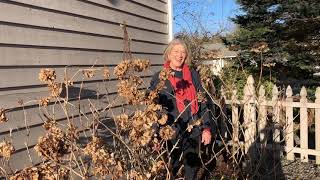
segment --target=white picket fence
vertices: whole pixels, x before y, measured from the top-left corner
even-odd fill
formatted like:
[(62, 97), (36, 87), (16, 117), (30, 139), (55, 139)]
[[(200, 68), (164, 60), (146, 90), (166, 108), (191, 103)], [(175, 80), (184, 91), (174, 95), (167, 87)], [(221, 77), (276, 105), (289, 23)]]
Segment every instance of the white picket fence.
[[(271, 130), (273, 137), (273, 143), (278, 144), (280, 149), (286, 152), (286, 158), (289, 160), (294, 160), (295, 156), (294, 154), (300, 154), (300, 158), (302, 162), (309, 162), (308, 155), (314, 155), (316, 158), (316, 164), (320, 164), (320, 87), (317, 88), (316, 93), (316, 98), (315, 102), (307, 102), (307, 92), (305, 87), (302, 87), (300, 94), (300, 102), (294, 102), (292, 96), (293, 94), (290, 86), (287, 87), (284, 99), (280, 98), (277, 86), (273, 87), (271, 100), (267, 100), (264, 86), (260, 86), (258, 93), (255, 92), (254, 81), (252, 76), (248, 77), (244, 90), (244, 96), (242, 100), (237, 100), (237, 91), (233, 90), (231, 99), (225, 99), (225, 104), (231, 106), (232, 114), (231, 118), (229, 120), (232, 125), (232, 144), (243, 144), (245, 153), (247, 153), (250, 147), (255, 143), (259, 143), (263, 146), (267, 146), (272, 144), (267, 144), (267, 139), (266, 130), (271, 128), (266, 124), (270, 124), (270, 118), (267, 123), (267, 117), (268, 113), (271, 114), (273, 127), (272, 125)], [(310, 112), (314, 113), (315, 132), (315, 149), (308, 149), (308, 108), (310, 116)], [(300, 135), (294, 135), (294, 118), (296, 118), (300, 116), (300, 122), (297, 127), (300, 131)], [(243, 123), (239, 121), (240, 117), (239, 113), (240, 108), (243, 108)], [(296, 137), (299, 136), (300, 145), (294, 146), (294, 137)], [(294, 116), (294, 108), (297, 108), (299, 112), (299, 116)], [(240, 135), (243, 135), (243, 140), (241, 143), (239, 140)], [(279, 146), (279, 143), (284, 141), (284, 146)], [(226, 98), (224, 94), (222, 89), (222, 96)], [(226, 132), (222, 132), (222, 134), (226, 134)], [(225, 130), (227, 128), (221, 128)], [(311, 111), (310, 109), (315, 109)]]

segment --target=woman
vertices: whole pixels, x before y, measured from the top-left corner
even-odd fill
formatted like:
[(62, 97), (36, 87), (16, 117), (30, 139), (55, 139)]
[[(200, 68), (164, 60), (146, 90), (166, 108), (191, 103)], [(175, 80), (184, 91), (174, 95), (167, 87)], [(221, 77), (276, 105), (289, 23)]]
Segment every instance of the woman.
[[(176, 39), (170, 42), (164, 53), (164, 60), (165, 58), (164, 68), (172, 69), (173, 73), (169, 79), (165, 81), (165, 88), (159, 92), (159, 104), (161, 104), (167, 112), (168, 118), (167, 124), (172, 126), (176, 131), (176, 138), (170, 142), (169, 148), (174, 146), (177, 142), (177, 149), (175, 149), (171, 155), (172, 175), (176, 176), (181, 165), (179, 160), (182, 153), (183, 153), (182, 159), (184, 167), (184, 175), (186, 179), (196, 179), (197, 171), (201, 165), (201, 161), (198, 154), (199, 150), (200, 142), (207, 146), (211, 141), (211, 131), (209, 119), (209, 114), (205, 102), (198, 103), (197, 94), (203, 91), (198, 73), (187, 65), (190, 61), (190, 53), (185, 43), (182, 40)], [(155, 89), (160, 80), (159, 79), (159, 72), (153, 76), (150, 87), (151, 90)], [(189, 125), (193, 124), (201, 118), (202, 122), (201, 125), (194, 126), (191, 130)]]

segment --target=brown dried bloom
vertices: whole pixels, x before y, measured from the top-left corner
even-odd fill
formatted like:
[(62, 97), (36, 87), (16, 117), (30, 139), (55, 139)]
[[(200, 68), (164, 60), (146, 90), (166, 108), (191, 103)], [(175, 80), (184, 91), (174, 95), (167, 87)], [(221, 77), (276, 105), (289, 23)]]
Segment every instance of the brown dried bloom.
[(91, 69), (86, 69), (82, 70), (83, 75), (87, 78), (91, 78), (94, 77), (95, 70)]
[(163, 116), (162, 114), (162, 116), (158, 121), (159, 124), (161, 125), (165, 125), (167, 123), (168, 117), (165, 113)]
[(117, 125), (118, 125), (121, 130), (125, 130), (129, 129), (129, 128), (131, 124), (131, 121), (130, 123), (129, 118), (127, 114), (121, 114), (118, 116), (116, 116), (115, 121)]
[(36, 180), (40, 179), (38, 169), (37, 167), (29, 167), (22, 170), (22, 171), (16, 174), (15, 175), (10, 177), (10, 180)]
[(5, 109), (1, 108), (0, 109), (0, 122), (7, 122), (8, 120), (8, 118), (6, 116)]
[(189, 123), (187, 129), (185, 129), (189, 132), (191, 132), (195, 125), (196, 126), (200, 126), (202, 124), (203, 120), (202, 119), (198, 119), (198, 120), (193, 121)]
[(63, 131), (57, 127), (55, 121), (49, 120), (51, 121), (47, 121), (43, 126), (48, 132), (44, 135), (46, 136), (41, 136), (38, 140), (38, 142), (34, 148), (40, 157), (41, 156), (46, 159), (57, 161), (66, 153), (68, 152), (69, 145), (65, 143), (67, 142), (67, 141), (65, 133), (63, 133)]
[(152, 174), (156, 174), (160, 172), (159, 171), (166, 169), (165, 168), (166, 163), (164, 161), (160, 160), (154, 163), (153, 164), (151, 171)]
[(121, 82), (117, 85), (118, 87), (118, 91), (119, 95), (125, 98), (129, 104), (140, 104), (143, 102), (144, 96), (145, 96), (144, 91), (138, 89), (139, 84), (137, 84), (142, 82), (140, 80), (133, 77), (132, 78), (120, 81)]
[(48, 105), (50, 101), (51, 97), (44, 97), (39, 100), (39, 105), (42, 106), (48, 106)]
[(145, 114), (141, 111), (136, 111), (133, 117), (132, 118), (132, 126), (136, 129), (141, 130), (144, 124), (145, 124), (144, 120)]
[(159, 77), (160, 81), (164, 81), (168, 79), (169, 79), (169, 77), (173, 75), (173, 71), (169, 68), (164, 68), (166, 69), (161, 70), (159, 74)]
[(145, 103), (148, 104), (146, 105), (153, 104), (158, 97), (158, 92), (156, 91), (150, 91), (147, 95), (145, 99)]
[(84, 149), (84, 153), (88, 155), (92, 155), (92, 153), (94, 153), (98, 151), (98, 149), (100, 149), (103, 145), (103, 141), (99, 138), (94, 136), (92, 139), (92, 141), (86, 145), (86, 147)]
[(50, 93), (51, 91), (51, 96), (54, 97), (58, 97), (62, 91), (62, 88), (60, 84), (58, 83), (51, 83), (53, 84), (49, 84), (48, 86)]
[(40, 73), (39, 74), (39, 80), (48, 84), (50, 84), (54, 82), (56, 78), (56, 75), (55, 70), (51, 69), (41, 69)]
[(11, 155), (15, 150), (11, 142), (5, 141), (4, 141), (0, 143), (0, 156), (1, 156), (7, 159), (7, 160), (9, 159)]
[(128, 60), (124, 60), (124, 61), (117, 65), (114, 69), (114, 74), (115, 74), (117, 78), (122, 79), (123, 79), (125, 75), (129, 69), (131, 65), (131, 62)]
[(72, 79), (71, 79), (67, 77), (65, 77), (64, 80), (64, 84), (67, 86), (72, 86), (73, 84), (73, 83)]
[(72, 124), (69, 124), (67, 130), (66, 137), (70, 140), (72, 141), (75, 140), (79, 139), (79, 132), (76, 126)]
[(136, 59), (132, 61), (132, 65), (135, 71), (140, 72), (145, 70), (149, 68), (151, 64), (150, 61), (151, 60), (146, 60)]
[(141, 146), (144, 146), (148, 144), (152, 139), (152, 137), (154, 133), (153, 129), (150, 128), (150, 129), (144, 131), (143, 135), (140, 140)]
[(43, 179), (68, 179), (69, 171), (69, 170), (62, 168), (62, 167), (52, 163), (44, 163), (46, 164), (42, 164), (38, 167), (29, 167), (24, 169), (18, 173), (13, 176), (10, 177), (10, 180), (23, 180), (28, 179), (32, 180)]
[(168, 125), (160, 129), (160, 137), (165, 140), (168, 141), (166, 140), (170, 140), (174, 138), (175, 134), (175, 132), (171, 126)]
[(129, 173), (129, 179), (136, 180), (144, 180), (148, 178), (142, 174), (143, 173), (138, 172), (135, 170), (131, 170)]
[(103, 71), (103, 76), (105, 79), (109, 79), (110, 77), (110, 72), (108, 68), (104, 68)]
[(95, 137), (94, 136), (92, 140), (84, 149), (84, 153), (92, 158), (92, 161), (94, 165), (93, 172), (94, 175), (98, 175), (99, 176), (104, 177), (108, 175), (112, 175), (112, 179), (118, 179), (123, 176), (123, 169), (120, 162), (116, 162), (114, 158), (114, 154), (113, 153), (111, 154), (107, 152), (103, 145), (103, 141), (99, 138)]
[(162, 106), (158, 104), (153, 103), (153, 104), (148, 105), (147, 110), (148, 111), (160, 111), (162, 108)]

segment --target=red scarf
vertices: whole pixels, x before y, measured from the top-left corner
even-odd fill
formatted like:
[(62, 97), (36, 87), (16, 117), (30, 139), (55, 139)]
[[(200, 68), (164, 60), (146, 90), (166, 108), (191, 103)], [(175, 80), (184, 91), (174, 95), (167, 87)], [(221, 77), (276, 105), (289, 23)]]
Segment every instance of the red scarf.
[[(183, 79), (178, 78), (170, 75), (169, 80), (170, 82), (173, 87), (176, 99), (177, 108), (180, 113), (184, 111), (186, 107), (185, 106), (184, 101), (187, 100), (192, 103), (191, 104), (191, 110), (193, 115), (197, 113), (198, 111), (198, 104), (196, 92), (196, 89), (193, 83), (192, 78), (191, 72), (188, 66), (189, 65), (184, 64), (182, 68), (183, 78)], [(164, 68), (170, 68), (170, 62), (168, 61), (164, 64)]]

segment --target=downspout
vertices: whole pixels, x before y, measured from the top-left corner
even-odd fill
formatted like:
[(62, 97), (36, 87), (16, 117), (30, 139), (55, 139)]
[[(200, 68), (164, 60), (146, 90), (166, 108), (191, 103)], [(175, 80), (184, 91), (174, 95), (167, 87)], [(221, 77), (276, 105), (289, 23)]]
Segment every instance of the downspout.
[(168, 5), (167, 3), (168, 7), (168, 42), (170, 42), (173, 38), (173, 3), (172, 1), (174, 0), (168, 0)]

